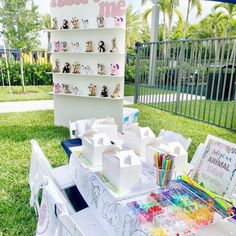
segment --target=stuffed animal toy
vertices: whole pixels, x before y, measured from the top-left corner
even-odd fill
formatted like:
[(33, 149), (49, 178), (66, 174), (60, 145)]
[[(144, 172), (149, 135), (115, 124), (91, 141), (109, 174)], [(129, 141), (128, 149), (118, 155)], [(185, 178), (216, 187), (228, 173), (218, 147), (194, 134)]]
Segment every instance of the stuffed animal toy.
[(71, 21), (72, 27), (72, 29), (79, 29), (80, 27), (79, 19), (78, 19), (75, 17), (73, 17)]
[(61, 87), (59, 83), (53, 83), (53, 92), (56, 93), (61, 93)]
[(64, 52), (68, 52), (68, 45), (66, 41), (62, 41), (61, 44), (61, 51)]
[(97, 86), (91, 83), (88, 87), (89, 91), (89, 96), (96, 96), (96, 88)]
[(79, 91), (78, 87), (74, 87), (73, 85), (72, 89), (72, 93), (75, 95), (79, 95), (80, 94)]
[(114, 17), (115, 26), (118, 27), (122, 27), (124, 24), (124, 18), (122, 17)]
[(76, 63), (72, 65), (72, 73), (79, 74), (81, 73), (81, 65), (80, 64), (76, 62)]
[(56, 17), (54, 18), (52, 18), (51, 27), (52, 30), (57, 30), (58, 28), (58, 22)]
[(61, 45), (60, 41), (55, 41), (54, 44), (54, 52), (60, 52), (61, 50)]
[(120, 94), (120, 84), (117, 84), (113, 93), (111, 96), (112, 98), (116, 98), (120, 97), (119, 92)]
[(106, 51), (105, 46), (105, 42), (104, 41), (100, 41), (98, 45), (98, 51), (101, 52), (105, 52)]
[(93, 48), (93, 42), (91, 41), (87, 41), (86, 45), (86, 49), (85, 52), (93, 52), (94, 51)]
[(81, 19), (82, 23), (84, 28), (87, 29), (89, 25), (89, 20), (87, 19)]
[(98, 75), (105, 75), (106, 74), (105, 71), (105, 65), (98, 63), (97, 65)]
[(62, 74), (63, 73), (70, 73), (71, 67), (69, 63), (67, 62), (66, 62), (63, 68)]
[(71, 93), (70, 88), (71, 87), (67, 84), (62, 84), (62, 88), (63, 86), (64, 93), (69, 94)]
[(98, 28), (104, 28), (105, 25), (104, 24), (105, 20), (104, 17), (97, 17), (97, 22)]
[(119, 64), (111, 64), (111, 74), (112, 76), (116, 76), (120, 74), (119, 73), (120, 68)]
[(89, 74), (91, 71), (91, 67), (88, 65), (82, 65), (83, 69), (85, 74)]
[(56, 59), (55, 62), (55, 66), (53, 70), (51, 71), (54, 73), (60, 73), (60, 64), (58, 59)]
[(103, 86), (102, 89), (101, 93), (101, 97), (108, 97), (108, 90), (106, 86)]
[(71, 47), (73, 52), (79, 52), (80, 50), (80, 46), (79, 42), (71, 42)]
[(69, 29), (69, 24), (68, 20), (64, 19), (63, 22), (61, 29)]
[(117, 42), (116, 41), (116, 37), (112, 39), (112, 49), (109, 51), (112, 53), (118, 53)]

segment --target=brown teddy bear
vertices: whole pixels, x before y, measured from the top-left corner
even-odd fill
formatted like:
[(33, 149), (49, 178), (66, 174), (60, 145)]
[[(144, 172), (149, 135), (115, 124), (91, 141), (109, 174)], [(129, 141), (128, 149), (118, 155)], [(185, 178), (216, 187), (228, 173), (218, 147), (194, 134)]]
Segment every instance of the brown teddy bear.
[(112, 40), (112, 49), (109, 51), (112, 53), (118, 53), (117, 42), (116, 43), (116, 38), (115, 36)]
[(113, 93), (111, 96), (112, 98), (116, 98), (120, 97), (119, 92), (120, 94), (120, 84), (117, 84)]
[(104, 24), (105, 20), (104, 17), (97, 17), (97, 22), (98, 28), (104, 28)]
[(55, 62), (55, 66), (53, 70), (51, 71), (54, 73), (60, 73), (60, 64), (58, 59), (56, 59)]
[(105, 65), (98, 63), (97, 66), (98, 71), (98, 75), (105, 75)]
[(91, 41), (87, 41), (86, 45), (86, 49), (85, 52), (93, 52), (94, 51), (93, 48), (93, 42)]
[(67, 84), (62, 84), (63, 89), (64, 93), (69, 94), (71, 93), (70, 88), (71, 87)]
[(72, 29), (79, 29), (80, 27), (79, 19), (75, 17), (73, 17), (71, 21), (72, 25)]
[(72, 73), (76, 74), (80, 74), (81, 72), (81, 65), (78, 63), (74, 63), (72, 66)]
[(89, 89), (89, 94), (87, 95), (92, 96), (96, 96), (96, 88), (97, 86), (91, 83), (88, 87)]
[(66, 41), (62, 41), (61, 44), (61, 51), (64, 52), (68, 52), (68, 45)]
[(54, 18), (52, 18), (51, 29), (53, 30), (57, 30), (58, 28), (58, 22), (56, 17)]

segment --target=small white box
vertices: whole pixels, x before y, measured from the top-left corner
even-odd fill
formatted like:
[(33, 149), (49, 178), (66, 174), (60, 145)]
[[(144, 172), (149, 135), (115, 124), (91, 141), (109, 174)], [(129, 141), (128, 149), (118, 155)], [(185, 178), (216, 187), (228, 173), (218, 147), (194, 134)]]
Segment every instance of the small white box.
[(141, 161), (140, 161), (138, 156), (135, 154), (133, 150), (129, 150), (123, 151), (117, 148), (114, 148), (106, 152), (103, 153), (102, 170), (104, 176), (108, 179), (111, 184), (119, 190), (119, 192), (124, 192), (133, 190), (142, 186), (142, 166)]
[(123, 136), (124, 142), (124, 146), (135, 151), (137, 155), (141, 156), (145, 155), (146, 147), (146, 145), (154, 141), (155, 139), (155, 135), (152, 130), (148, 127), (139, 127), (138, 124), (133, 124), (133, 125), (129, 127), (130, 128), (124, 130), (124, 134)]
[(178, 142), (168, 142), (164, 141), (160, 138), (156, 138), (153, 142), (147, 145), (146, 150), (146, 156), (145, 154), (146, 159), (146, 163), (153, 167), (154, 163), (154, 156), (157, 152), (165, 154), (165, 153), (169, 153), (169, 154), (174, 156), (175, 157), (174, 166), (176, 176), (183, 175), (187, 170), (188, 158), (188, 154), (181, 144)]
[(109, 137), (104, 133), (97, 133), (94, 131), (90, 131), (92, 132), (87, 132), (82, 138), (83, 149), (83, 153), (84, 157), (90, 161), (93, 166), (102, 166), (102, 155), (105, 150), (110, 147), (113, 146), (110, 141)]

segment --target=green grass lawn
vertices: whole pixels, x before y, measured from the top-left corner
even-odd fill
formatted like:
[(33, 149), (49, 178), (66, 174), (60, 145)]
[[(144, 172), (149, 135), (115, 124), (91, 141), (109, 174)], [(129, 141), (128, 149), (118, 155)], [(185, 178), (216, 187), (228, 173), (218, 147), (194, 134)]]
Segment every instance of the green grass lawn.
[[(28, 184), (28, 177), (30, 161), (30, 139), (36, 139), (42, 147), (46, 155), (54, 167), (65, 163), (68, 160), (60, 145), (61, 140), (68, 138), (69, 134), (67, 129), (59, 127), (54, 127), (53, 122), (53, 111), (39, 111), (36, 112), (0, 114), (0, 144), (1, 148), (0, 153), (0, 235), (20, 235), (24, 236), (33, 235), (36, 227), (36, 220), (34, 210), (29, 208), (29, 200), (30, 194)], [(172, 114), (156, 109), (142, 105), (135, 105), (140, 111), (140, 126), (150, 126), (157, 135), (162, 128), (175, 131), (193, 139), (190, 149), (190, 158), (191, 158), (197, 146), (206, 139), (208, 133), (236, 143), (236, 132), (227, 130)]]
[(13, 93), (11, 96), (9, 93), (9, 88), (7, 87), (0, 87), (0, 102), (16, 101), (20, 101), (39, 100), (48, 100), (53, 99), (53, 96), (48, 93), (51, 91), (52, 91), (52, 86), (26, 86), (25, 89), (25, 93), (22, 93), (22, 88), (19, 86), (14, 86), (13, 88), (12, 86)]

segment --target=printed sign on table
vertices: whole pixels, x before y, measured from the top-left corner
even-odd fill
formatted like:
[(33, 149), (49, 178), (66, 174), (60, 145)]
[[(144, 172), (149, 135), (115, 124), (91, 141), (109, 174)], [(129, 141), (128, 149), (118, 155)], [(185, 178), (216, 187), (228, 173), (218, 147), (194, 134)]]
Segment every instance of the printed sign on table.
[(209, 190), (217, 194), (222, 196), (226, 195), (231, 194), (236, 184), (236, 144), (231, 143), (222, 139), (210, 135), (209, 134), (205, 143), (205, 146), (202, 158), (199, 159), (197, 166), (194, 171), (193, 179), (200, 184)]

